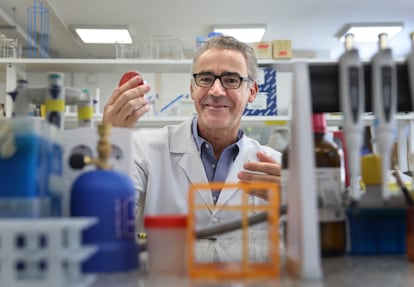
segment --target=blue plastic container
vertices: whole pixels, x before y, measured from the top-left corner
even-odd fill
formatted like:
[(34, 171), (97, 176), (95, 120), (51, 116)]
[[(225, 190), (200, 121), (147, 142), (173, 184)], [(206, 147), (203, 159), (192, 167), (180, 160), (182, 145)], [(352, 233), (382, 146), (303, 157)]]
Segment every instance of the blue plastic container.
[(48, 151), (47, 142), (39, 136), (34, 134), (18, 134), (15, 136), (16, 152), (12, 157), (0, 159), (0, 182), (2, 182), (0, 197), (32, 197), (45, 195), (47, 190), (47, 161)]
[(350, 244), (349, 253), (356, 255), (366, 255), (370, 254), (374, 255), (389, 254), (404, 254), (406, 250), (406, 216), (407, 210), (404, 208), (392, 208), (370, 209), (363, 209), (347, 210), (347, 215), (349, 223), (349, 238)]
[(84, 173), (75, 180), (71, 191), (70, 212), (71, 216), (92, 217), (98, 218), (98, 223), (84, 232), (83, 237), (83, 245), (93, 245), (98, 247), (98, 251), (82, 265), (83, 272), (116, 272), (125, 271), (138, 268), (138, 247), (135, 240), (135, 221), (134, 217), (135, 197), (135, 193), (133, 185), (129, 177), (117, 171), (111, 170), (95, 170)]
[(50, 160), (51, 145), (47, 133), (48, 124), (42, 118), (15, 118), (11, 119), (2, 120), (1, 124), (5, 125), (9, 125), (11, 131), (8, 135), (12, 136), (15, 149), (14, 154), (10, 157), (0, 157), (0, 181), (2, 184), (0, 188), (0, 197), (1, 217), (29, 217), (50, 216), (50, 199), (48, 195), (48, 186), (50, 170)]
[(46, 123), (43, 119), (37, 118), (17, 118), (8, 120), (12, 128), (12, 134), (16, 150), (14, 154), (8, 158), (0, 158), (0, 180), (2, 184), (0, 191), (0, 197), (30, 197), (43, 196), (47, 194), (48, 174), (48, 161), (50, 149), (48, 140), (44, 133)]
[(57, 129), (55, 125), (49, 125), (49, 145), (48, 170), (49, 177), (53, 177), (54, 181), (49, 181), (48, 190), (47, 194), (50, 198), (51, 216), (62, 216), (62, 194), (61, 190), (62, 184), (61, 180), (63, 175), (63, 146), (61, 142), (61, 131)]

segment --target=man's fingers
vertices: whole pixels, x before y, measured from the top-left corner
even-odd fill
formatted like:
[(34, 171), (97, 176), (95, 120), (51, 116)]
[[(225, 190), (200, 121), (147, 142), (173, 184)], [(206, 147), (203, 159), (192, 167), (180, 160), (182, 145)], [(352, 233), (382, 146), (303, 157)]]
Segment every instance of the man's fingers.
[(135, 125), (138, 119), (144, 115), (145, 113), (149, 111), (149, 105), (147, 104), (137, 109), (135, 109), (132, 113), (128, 115), (125, 121), (126, 126), (131, 128), (135, 127)]
[(115, 88), (111, 96), (108, 100), (106, 104), (106, 106), (108, 106), (113, 105), (122, 93), (121, 92), (120, 88)]
[(275, 163), (275, 161), (272, 157), (268, 155), (264, 152), (262, 151), (258, 151), (256, 154), (256, 155), (260, 162), (268, 162)]
[(238, 173), (238, 179), (245, 182), (253, 182), (255, 181), (260, 182), (258, 181), (265, 182), (269, 182), (280, 183), (280, 176), (278, 175), (265, 174), (263, 173), (260, 174), (247, 171), (242, 171)]
[[(135, 76), (119, 87), (115, 88), (112, 94), (107, 103), (107, 105), (113, 105), (120, 97), (122, 95), (127, 91), (132, 89), (140, 85), (142, 85), (143, 81), (142, 77), (140, 75), (136, 75), (138, 76)], [(143, 90), (145, 91), (141, 94), (143, 95), (148, 91)], [(149, 87), (147, 85), (148, 89), (147, 89), (149, 92)]]
[(280, 175), (280, 171), (281, 165), (272, 160), (272, 163), (268, 162), (245, 162), (243, 166), (246, 170), (254, 172), (259, 172), (268, 174), (273, 175)]
[(123, 92), (136, 87), (144, 84), (143, 78), (139, 75), (136, 75), (120, 86), (121, 92)]

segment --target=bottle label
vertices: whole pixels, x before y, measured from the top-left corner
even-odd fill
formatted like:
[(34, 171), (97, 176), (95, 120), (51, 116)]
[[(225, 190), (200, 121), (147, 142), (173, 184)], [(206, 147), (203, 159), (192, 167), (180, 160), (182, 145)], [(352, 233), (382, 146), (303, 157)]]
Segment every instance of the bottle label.
[(324, 208), (319, 208), (318, 213), (319, 211), (319, 222), (329, 222), (344, 221), (346, 217), (345, 214), (344, 209), (341, 207), (322, 207)]
[(340, 196), (342, 183), (341, 176), (341, 168), (316, 168), (315, 171), (316, 185), (316, 189), (318, 192), (319, 200), (322, 200), (322, 207), (336, 207), (341, 206), (341, 194)]
[(345, 215), (342, 206), (341, 196), (342, 176), (340, 168), (316, 168), (315, 171), (316, 185), (316, 189), (318, 192), (318, 200), (320, 205), (319, 208), (319, 222), (330, 222), (341, 221), (345, 220)]
[[(342, 182), (341, 177), (341, 168), (315, 168), (316, 189), (322, 202), (322, 206), (319, 210), (319, 222), (332, 222), (345, 220), (345, 215), (341, 199)], [(286, 205), (288, 198), (289, 169), (281, 169), (281, 199), (282, 205)]]
[(135, 195), (130, 197), (118, 198), (116, 199), (114, 208), (115, 208), (114, 212), (115, 235), (117, 239), (128, 239), (135, 238), (135, 221), (134, 217), (135, 199)]

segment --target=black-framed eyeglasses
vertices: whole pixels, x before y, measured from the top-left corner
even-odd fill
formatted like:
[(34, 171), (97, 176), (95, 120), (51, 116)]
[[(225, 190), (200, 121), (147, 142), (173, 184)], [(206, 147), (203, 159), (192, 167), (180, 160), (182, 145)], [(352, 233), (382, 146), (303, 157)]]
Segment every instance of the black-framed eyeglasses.
[(195, 82), (197, 86), (207, 88), (211, 87), (217, 79), (219, 79), (222, 86), (226, 89), (238, 89), (241, 85), (243, 81), (247, 81), (251, 78), (247, 77), (243, 77), (236, 73), (227, 73), (219, 75), (216, 75), (212, 73), (207, 73), (204, 72), (200, 73), (194, 73), (193, 76)]

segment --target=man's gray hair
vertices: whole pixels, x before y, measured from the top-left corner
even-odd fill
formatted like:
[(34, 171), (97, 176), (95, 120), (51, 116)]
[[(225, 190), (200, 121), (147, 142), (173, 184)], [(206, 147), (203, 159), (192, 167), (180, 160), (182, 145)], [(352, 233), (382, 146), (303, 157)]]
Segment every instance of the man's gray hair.
[(256, 56), (254, 51), (252, 47), (245, 43), (239, 41), (235, 38), (231, 36), (216, 36), (208, 39), (196, 52), (193, 61), (193, 67), (201, 55), (208, 50), (212, 48), (218, 48), (238, 51), (242, 53), (246, 61), (247, 65), (248, 76), (251, 80), (256, 81), (258, 74), (258, 65)]

